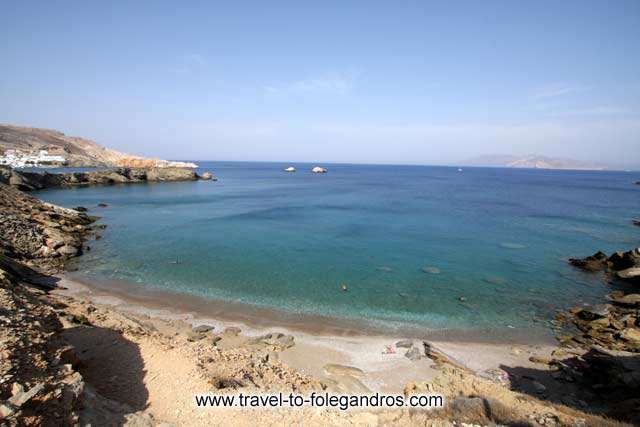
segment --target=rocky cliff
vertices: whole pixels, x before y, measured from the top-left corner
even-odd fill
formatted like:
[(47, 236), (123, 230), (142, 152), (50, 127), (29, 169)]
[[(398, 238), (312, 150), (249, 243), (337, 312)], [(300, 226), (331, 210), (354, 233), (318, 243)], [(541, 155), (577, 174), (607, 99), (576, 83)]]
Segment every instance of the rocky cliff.
[(159, 159), (146, 158), (106, 148), (91, 140), (78, 137), (67, 136), (63, 133), (54, 130), (6, 125), (0, 125), (0, 156), (8, 150), (17, 150), (23, 153), (36, 153), (43, 149), (51, 155), (60, 155), (66, 159), (67, 166), (78, 167), (111, 166), (138, 167), (183, 167), (192, 168), (197, 166), (193, 163), (175, 162)]
[(201, 177), (194, 170), (170, 167), (160, 168), (117, 168), (87, 172), (62, 173), (28, 172), (17, 170), (4, 166), (0, 166), (0, 182), (17, 188), (24, 191), (29, 191), (55, 187), (65, 187), (87, 185), (106, 185), (122, 183), (135, 183), (169, 181), (217, 180), (209, 173), (204, 173)]

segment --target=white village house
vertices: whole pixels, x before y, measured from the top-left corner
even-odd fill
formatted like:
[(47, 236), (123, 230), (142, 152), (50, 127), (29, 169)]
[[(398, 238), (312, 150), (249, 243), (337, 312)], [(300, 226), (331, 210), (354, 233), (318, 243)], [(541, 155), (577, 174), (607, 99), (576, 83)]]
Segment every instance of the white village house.
[(54, 155), (49, 155), (48, 151), (44, 150), (40, 150), (37, 154), (25, 153), (19, 150), (6, 150), (3, 156), (0, 156), (0, 165), (7, 165), (14, 168), (33, 167), (53, 165), (58, 165), (66, 163), (66, 159), (64, 156)]

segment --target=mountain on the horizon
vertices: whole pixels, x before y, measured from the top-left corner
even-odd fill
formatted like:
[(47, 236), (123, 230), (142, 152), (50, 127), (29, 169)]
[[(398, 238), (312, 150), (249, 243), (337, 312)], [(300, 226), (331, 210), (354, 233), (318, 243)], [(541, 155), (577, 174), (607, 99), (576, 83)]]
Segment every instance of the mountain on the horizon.
[(572, 159), (562, 158), (557, 158), (539, 155), (530, 155), (522, 157), (510, 155), (483, 155), (467, 160), (465, 164), (471, 166), (505, 167), (516, 168), (556, 169), (585, 170), (603, 170), (607, 168), (601, 165), (588, 163)]
[(7, 125), (0, 124), (0, 156), (7, 157), (8, 152), (15, 156), (34, 156), (45, 150), (49, 156), (65, 158), (61, 165), (73, 167), (119, 166), (128, 167), (197, 167), (193, 163), (176, 162), (133, 155), (106, 148), (91, 140), (78, 137), (68, 136), (61, 132), (55, 130)]

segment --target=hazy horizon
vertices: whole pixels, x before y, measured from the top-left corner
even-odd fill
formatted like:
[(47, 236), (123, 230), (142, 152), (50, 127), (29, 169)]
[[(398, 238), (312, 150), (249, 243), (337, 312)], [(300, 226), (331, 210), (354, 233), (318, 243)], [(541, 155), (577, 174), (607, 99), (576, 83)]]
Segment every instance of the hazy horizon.
[(292, 2), (177, 5), (169, 2), (110, 2), (105, 4), (32, 2), (7, 4), (4, 9), (5, 24), (0, 30), (3, 65), (0, 80), (0, 122), (59, 130), (125, 152), (162, 158), (240, 161), (276, 161), (376, 164), (458, 165), (480, 155), (544, 155), (623, 169), (640, 168), (640, 56), (640, 3), (632, 0), (609, 3), (588, 1), (514, 3), (501, 1), (430, 4), (409, 1), (390, 5), (366, 2), (304, 4)]

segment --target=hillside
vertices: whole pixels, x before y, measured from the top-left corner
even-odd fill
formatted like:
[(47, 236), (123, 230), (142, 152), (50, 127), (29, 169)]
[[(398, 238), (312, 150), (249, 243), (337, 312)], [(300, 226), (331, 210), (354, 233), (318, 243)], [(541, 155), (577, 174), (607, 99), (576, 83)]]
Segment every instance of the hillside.
[(54, 130), (6, 125), (0, 125), (0, 156), (7, 156), (7, 151), (16, 150), (20, 156), (30, 155), (35, 156), (42, 150), (47, 151), (50, 156), (60, 156), (64, 158), (65, 162), (57, 162), (72, 167), (116, 166), (133, 167), (196, 167), (193, 163), (174, 162), (158, 159), (152, 159), (130, 154), (124, 153), (104, 147), (93, 141), (84, 138), (68, 136), (61, 132)]
[(509, 167), (516, 168), (558, 169), (585, 170), (602, 170), (607, 168), (600, 165), (587, 163), (571, 159), (561, 158), (555, 158), (539, 155), (532, 155), (521, 157), (509, 155), (486, 155), (473, 158), (464, 163), (470, 166)]

